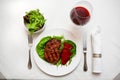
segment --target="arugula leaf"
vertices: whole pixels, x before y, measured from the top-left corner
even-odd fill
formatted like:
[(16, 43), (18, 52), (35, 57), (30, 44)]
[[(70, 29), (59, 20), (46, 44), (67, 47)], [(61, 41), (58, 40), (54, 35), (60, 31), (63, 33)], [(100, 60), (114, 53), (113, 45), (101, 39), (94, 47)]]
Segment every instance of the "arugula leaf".
[(61, 58), (56, 64), (57, 68), (61, 63)]

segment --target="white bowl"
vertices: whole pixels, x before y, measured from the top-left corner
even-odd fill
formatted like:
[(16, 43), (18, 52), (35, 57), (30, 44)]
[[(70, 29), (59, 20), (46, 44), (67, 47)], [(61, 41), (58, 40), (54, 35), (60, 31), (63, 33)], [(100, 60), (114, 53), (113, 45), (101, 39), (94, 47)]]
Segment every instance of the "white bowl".
[[(34, 32), (35, 34), (40, 33), (45, 29), (46, 25), (44, 23), (44, 26), (40, 29)], [(28, 33), (29, 32), (27, 27), (25, 23), (24, 22), (25, 27), (25, 31), (26, 29)]]

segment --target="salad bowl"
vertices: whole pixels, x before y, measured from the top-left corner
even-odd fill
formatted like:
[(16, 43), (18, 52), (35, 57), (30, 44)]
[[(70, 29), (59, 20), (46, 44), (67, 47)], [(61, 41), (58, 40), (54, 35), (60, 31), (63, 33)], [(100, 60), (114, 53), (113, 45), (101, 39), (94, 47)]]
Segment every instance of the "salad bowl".
[(25, 16), (23, 16), (24, 24), (26, 29), (30, 34), (42, 32), (45, 28), (45, 24), (46, 20), (43, 15), (39, 10), (40, 9), (35, 9), (37, 10), (30, 10), (28, 13), (27, 11)]

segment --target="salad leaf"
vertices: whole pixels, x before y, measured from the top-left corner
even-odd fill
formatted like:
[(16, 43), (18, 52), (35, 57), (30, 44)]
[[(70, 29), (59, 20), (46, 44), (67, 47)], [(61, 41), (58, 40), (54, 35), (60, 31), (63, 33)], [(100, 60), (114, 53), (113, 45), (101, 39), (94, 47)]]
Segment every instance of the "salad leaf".
[(61, 45), (59, 49), (59, 50), (63, 50), (64, 46), (64, 41), (61, 41)]
[[(31, 34), (38, 30), (42, 28), (45, 23), (46, 20), (45, 19), (43, 15), (43, 14), (40, 13), (39, 9), (35, 9), (37, 10), (32, 10), (28, 12), (26, 12), (26, 15), (24, 17), (24, 21), (28, 29)], [(27, 20), (27, 21), (26, 22), (26, 20)]]
[(61, 58), (56, 64), (57, 68), (61, 63)]
[(54, 39), (61, 40), (65, 37), (63, 36), (53, 36)]
[(47, 36), (47, 37), (42, 38), (39, 42), (36, 47), (36, 50), (40, 58), (44, 59), (44, 49), (46, 44), (51, 38), (51, 36)]

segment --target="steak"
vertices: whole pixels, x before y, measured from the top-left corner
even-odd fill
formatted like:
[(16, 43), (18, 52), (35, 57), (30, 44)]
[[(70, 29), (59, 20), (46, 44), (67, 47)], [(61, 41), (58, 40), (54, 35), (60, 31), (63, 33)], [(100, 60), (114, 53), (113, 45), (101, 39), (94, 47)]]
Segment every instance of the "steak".
[(46, 44), (44, 52), (44, 58), (46, 61), (50, 63), (55, 64), (59, 61), (61, 52), (59, 49), (61, 45), (61, 41), (60, 40), (52, 39), (50, 40), (49, 40)]

